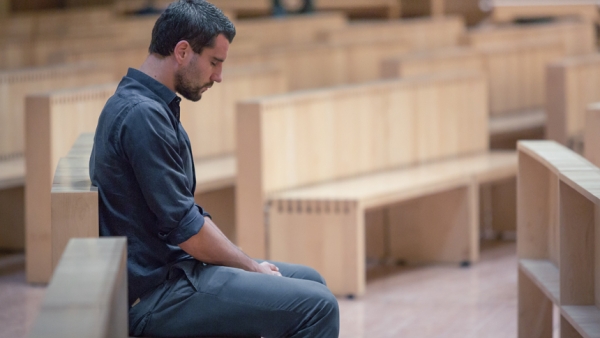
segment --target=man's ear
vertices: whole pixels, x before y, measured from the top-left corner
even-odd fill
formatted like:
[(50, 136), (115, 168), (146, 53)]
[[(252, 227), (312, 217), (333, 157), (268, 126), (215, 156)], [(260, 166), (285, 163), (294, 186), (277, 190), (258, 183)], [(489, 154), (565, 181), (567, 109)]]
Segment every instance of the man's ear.
[(188, 59), (192, 56), (193, 52), (190, 45), (187, 41), (183, 40), (177, 43), (175, 47), (173, 52), (175, 59), (179, 65), (181, 65), (186, 64)]

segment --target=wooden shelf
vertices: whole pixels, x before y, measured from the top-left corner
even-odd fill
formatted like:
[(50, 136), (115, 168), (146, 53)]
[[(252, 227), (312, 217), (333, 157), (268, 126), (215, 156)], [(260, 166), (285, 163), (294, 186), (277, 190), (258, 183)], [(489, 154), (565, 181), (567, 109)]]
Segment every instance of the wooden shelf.
[(560, 296), (560, 281), (559, 270), (554, 264), (547, 260), (520, 259), (519, 262), (519, 266), (524, 273), (540, 288), (547, 297), (551, 299), (554, 304), (559, 304)]
[(25, 179), (25, 162), (23, 157), (17, 157), (17, 158), (6, 160), (0, 160), (0, 189), (6, 189), (24, 185)]
[(593, 305), (588, 306), (561, 306), (561, 313), (576, 330), (585, 338), (596, 338), (600, 337), (600, 309)]

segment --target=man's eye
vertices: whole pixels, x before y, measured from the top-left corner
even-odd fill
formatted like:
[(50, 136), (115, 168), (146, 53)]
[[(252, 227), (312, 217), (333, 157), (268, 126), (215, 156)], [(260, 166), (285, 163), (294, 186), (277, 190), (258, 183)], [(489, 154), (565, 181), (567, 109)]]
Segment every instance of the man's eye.
[(216, 66), (216, 63), (215, 62), (211, 62), (212, 66)]

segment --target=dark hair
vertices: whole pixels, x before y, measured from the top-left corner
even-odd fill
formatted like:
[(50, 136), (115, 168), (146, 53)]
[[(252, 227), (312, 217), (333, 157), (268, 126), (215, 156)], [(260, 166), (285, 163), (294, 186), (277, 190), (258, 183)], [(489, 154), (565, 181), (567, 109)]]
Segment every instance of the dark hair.
[(194, 52), (200, 54), (204, 47), (213, 47), (217, 36), (222, 33), (231, 43), (235, 36), (236, 32), (233, 23), (224, 15), (222, 11), (212, 4), (202, 0), (177, 0), (169, 5), (156, 21), (152, 31), (152, 39), (149, 48), (149, 52), (158, 54), (164, 56), (168, 56), (172, 54), (177, 43), (184, 40), (188, 42)]

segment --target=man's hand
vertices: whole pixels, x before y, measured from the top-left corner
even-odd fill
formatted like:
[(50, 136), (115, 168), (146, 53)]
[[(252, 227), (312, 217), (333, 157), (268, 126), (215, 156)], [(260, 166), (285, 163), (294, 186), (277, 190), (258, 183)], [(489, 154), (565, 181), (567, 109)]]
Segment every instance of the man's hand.
[(273, 264), (266, 261), (262, 262), (263, 263), (258, 264), (258, 271), (255, 272), (257, 272), (271, 275), (280, 276), (282, 275), (279, 271), (278, 267)]

